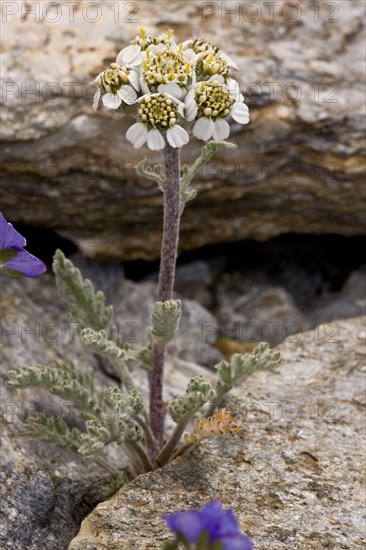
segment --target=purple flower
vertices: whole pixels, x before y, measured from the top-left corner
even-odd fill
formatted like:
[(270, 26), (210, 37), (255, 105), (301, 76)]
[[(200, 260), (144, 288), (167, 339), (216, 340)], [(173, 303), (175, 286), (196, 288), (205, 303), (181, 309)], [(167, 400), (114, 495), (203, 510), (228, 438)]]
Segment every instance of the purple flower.
[(0, 272), (14, 276), (36, 277), (44, 273), (47, 269), (44, 263), (24, 249), (26, 242), (25, 238), (16, 231), (11, 224), (6, 221), (0, 211)]
[(202, 532), (208, 533), (208, 540), (209, 544), (220, 541), (222, 544), (222, 550), (252, 550), (253, 547), (251, 541), (239, 530), (237, 522), (231, 509), (224, 511), (219, 501), (216, 500), (206, 505), (202, 510), (190, 510), (163, 515), (169, 529), (176, 534), (180, 533), (186, 538), (189, 543), (197, 543)]

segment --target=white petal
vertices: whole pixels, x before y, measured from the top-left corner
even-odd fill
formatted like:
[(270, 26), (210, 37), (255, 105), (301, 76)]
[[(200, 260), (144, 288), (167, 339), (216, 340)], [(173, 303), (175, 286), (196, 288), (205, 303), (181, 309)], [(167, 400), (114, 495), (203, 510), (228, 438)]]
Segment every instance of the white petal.
[(147, 143), (148, 147), (152, 150), (160, 150), (164, 148), (165, 147), (165, 143), (163, 138), (161, 134), (158, 130), (155, 129), (153, 130), (148, 131), (147, 139)]
[(132, 63), (137, 57), (140, 53), (141, 51), (141, 47), (137, 44), (133, 44), (135, 45), (130, 45), (120, 51), (115, 62), (122, 66)]
[(229, 76), (229, 77), (226, 81), (226, 88), (230, 93), (230, 94), (236, 98), (240, 93), (240, 87), (238, 82)]
[(211, 118), (204, 117), (200, 117), (195, 124), (192, 131), (194, 136), (205, 141), (209, 140), (212, 136), (214, 132), (214, 123)]
[(167, 130), (167, 140), (169, 144), (173, 147), (178, 148), (176, 147), (181, 147), (189, 142), (189, 136), (185, 129), (178, 125), (174, 125), (173, 127)]
[(118, 94), (114, 95), (116, 94), (106, 93), (108, 94), (103, 95), (102, 100), (104, 106), (110, 109), (116, 109), (121, 105), (122, 101)]
[(183, 50), (185, 49), (193, 43), (193, 39), (189, 39), (183, 42), (182, 43)]
[(235, 68), (233, 69), (239, 70), (239, 68), (235, 62), (226, 54), (224, 52), (220, 51), (220, 54), (223, 59), (226, 60), (229, 66)]
[(140, 90), (140, 80), (139, 75), (135, 70), (131, 70), (129, 74), (129, 81), (134, 88), (138, 91)]
[(161, 52), (167, 50), (167, 46), (163, 43), (158, 43), (160, 44), (154, 45), (152, 44), (148, 46), (149, 51), (153, 54), (155, 54), (160, 51)]
[(188, 92), (186, 96), (185, 101), (186, 106), (189, 106), (190, 103), (194, 102), (195, 94), (195, 88), (191, 88)]
[(230, 127), (227, 121), (222, 119), (219, 119), (214, 122), (215, 130), (214, 128), (213, 138), (216, 140), (220, 141), (224, 140), (229, 136), (230, 132)]
[(199, 58), (199, 54), (196, 54), (192, 49), (188, 49), (183, 52), (184, 53), (184, 57), (188, 62), (192, 64), (196, 64), (196, 63)]
[(237, 122), (243, 124), (247, 124), (249, 121), (249, 110), (246, 104), (242, 103), (235, 103), (232, 108), (230, 113), (233, 119)]
[(169, 49), (174, 50), (172, 51), (177, 51), (178, 49), (178, 45), (172, 38), (170, 41)]
[(140, 84), (142, 93), (145, 94), (145, 95), (150, 93), (149, 87), (148, 86), (142, 75), (141, 74), (140, 80)]
[(179, 85), (175, 83), (169, 83), (167, 84), (160, 84), (158, 87), (158, 91), (161, 93), (167, 93), (174, 97), (178, 99), (181, 99), (183, 95), (183, 92)]
[(224, 84), (225, 82), (225, 80), (223, 76), (218, 74), (214, 74), (216, 75), (211, 76), (208, 81), (209, 82), (211, 81), (216, 82), (220, 84)]
[(133, 148), (139, 148), (146, 142), (147, 138), (147, 129), (143, 123), (137, 122), (131, 126), (128, 130), (126, 134), (126, 139), (135, 146)]
[(132, 46), (128, 46), (128, 47), (122, 49), (118, 54), (116, 58), (116, 63), (120, 65), (120, 66), (124, 66), (125, 64), (125, 59), (126, 51)]
[(185, 117), (187, 121), (191, 121), (195, 119), (196, 115), (197, 115), (198, 109), (195, 99), (195, 90), (193, 89), (188, 92), (188, 93), (185, 99)]
[(194, 102), (190, 107), (186, 108), (185, 115), (185, 119), (188, 121), (192, 121), (196, 118), (198, 110), (197, 104)]
[(144, 55), (144, 52), (140, 52), (129, 64), (128, 62), (128, 66), (132, 68), (138, 69), (139, 66), (141, 66)]
[(132, 86), (126, 85), (124, 85), (119, 89), (118, 94), (119, 96), (126, 104), (131, 105), (135, 103), (137, 99), (137, 94), (135, 90)]
[(231, 78), (228, 78), (226, 82), (226, 88), (235, 99), (237, 101), (243, 101), (244, 99), (241, 93), (240, 92), (240, 87), (238, 82)]
[(101, 94), (101, 90), (98, 88), (94, 95), (93, 100), (93, 105), (92, 105), (94, 110), (97, 110), (99, 103)]
[(91, 83), (92, 84), (98, 84), (96, 85), (100, 84), (100, 78), (103, 74), (103, 70)]

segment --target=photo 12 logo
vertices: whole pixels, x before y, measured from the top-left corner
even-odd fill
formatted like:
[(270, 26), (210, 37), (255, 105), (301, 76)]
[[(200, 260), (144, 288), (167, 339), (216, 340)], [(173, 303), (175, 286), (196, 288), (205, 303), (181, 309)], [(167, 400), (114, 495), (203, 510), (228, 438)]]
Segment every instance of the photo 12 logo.
[(339, 12), (339, 2), (312, 2), (305, 6), (304, 3), (296, 2), (281, 2), (272, 0), (261, 2), (256, 1), (228, 2), (202, 2), (202, 19), (204, 23), (215, 17), (219, 17), (222, 22), (231, 22), (240, 23), (245, 22), (252, 23), (256, 23), (260, 21), (273, 22), (280, 20), (292, 24), (297, 23), (310, 12), (314, 22), (319, 23), (339, 23), (339, 19), (336, 17)]
[(37, 23), (44, 22), (53, 24), (62, 21), (64, 22), (75, 23), (77, 19), (81, 17), (86, 23), (98, 23), (102, 18), (104, 14), (113, 16), (113, 23), (130, 23), (135, 24), (139, 22), (138, 15), (140, 7), (138, 2), (123, 2), (117, 1), (112, 3), (106, 2), (84, 2), (80, 0), (50, 1), (52, 2), (38, 1), (34, 2), (22, 1), (14, 1), (2, 0), (1, 7), (1, 22), (6, 23), (15, 17), (19, 18), (24, 23), (32, 21)]

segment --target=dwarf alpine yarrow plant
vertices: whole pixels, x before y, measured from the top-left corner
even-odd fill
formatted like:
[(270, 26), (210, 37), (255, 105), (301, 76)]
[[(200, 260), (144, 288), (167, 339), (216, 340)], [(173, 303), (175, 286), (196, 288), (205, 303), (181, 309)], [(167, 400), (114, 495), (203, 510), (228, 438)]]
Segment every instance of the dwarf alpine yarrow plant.
[[(187, 202), (195, 198), (197, 192), (189, 186), (195, 174), (218, 150), (236, 146), (223, 140), (230, 132), (229, 117), (244, 125), (249, 121), (248, 110), (238, 84), (229, 74), (235, 63), (215, 45), (200, 38), (176, 44), (172, 31), (156, 36), (149, 36), (142, 30), (140, 35), (118, 54), (116, 62), (96, 77), (95, 109), (102, 100), (103, 106), (136, 118), (125, 136), (137, 149), (146, 143), (151, 150), (162, 150), (162, 165), (145, 166), (143, 160), (135, 167), (138, 174), (156, 182), (164, 197), (164, 215), (162, 247), (157, 300), (153, 307), (147, 341), (142, 347), (135, 349), (124, 343), (117, 330), (112, 307), (106, 307), (103, 293), (95, 289), (60, 251), (56, 252), (53, 264), (59, 296), (68, 305), (71, 321), (78, 326), (81, 341), (87, 351), (101, 356), (109, 363), (118, 384), (103, 389), (96, 384), (92, 372), (87, 372), (63, 358), (48, 365), (22, 366), (10, 372), (8, 385), (18, 388), (40, 385), (51, 393), (74, 403), (78, 418), (71, 427), (62, 416), (52, 417), (38, 413), (28, 418), (26, 426), (29, 434), (79, 453), (96, 462), (114, 475), (117, 484), (163, 465), (198, 444), (202, 439), (220, 436), (234, 436), (241, 428), (234, 415), (220, 406), (230, 390), (243, 382), (255, 370), (274, 371), (280, 362), (279, 353), (271, 351), (266, 343), (261, 343), (250, 354), (234, 354), (229, 361), (223, 360), (216, 366), (217, 378), (211, 385), (202, 375), (191, 379), (185, 389), (167, 402), (163, 394), (164, 364), (168, 346), (179, 327), (183, 304), (173, 294), (180, 221)], [(180, 166), (180, 148), (188, 143), (190, 133), (206, 142), (199, 158), (190, 166)], [(131, 464), (122, 472), (109, 462), (104, 448), (112, 443), (120, 445)], [(144, 400), (130, 371), (134, 368), (142, 369), (147, 374), (149, 389), (149, 407), (145, 410)], [(18, 253), (22, 250), (25, 240), (14, 235), (6, 224), (3, 246)], [(206, 519), (222, 512), (215, 506), (194, 516), (203, 519), (211, 538), (213, 526)], [(175, 426), (168, 435), (165, 431), (165, 415), (170, 416)], [(5, 255), (5, 267), (14, 267), (12, 257)], [(183, 434), (193, 419), (194, 432)], [(234, 525), (232, 536), (239, 536)]]

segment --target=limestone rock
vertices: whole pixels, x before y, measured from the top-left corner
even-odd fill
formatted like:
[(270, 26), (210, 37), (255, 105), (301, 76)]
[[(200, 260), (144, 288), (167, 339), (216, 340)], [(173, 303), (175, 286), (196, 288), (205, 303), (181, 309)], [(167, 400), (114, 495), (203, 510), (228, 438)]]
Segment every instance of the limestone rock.
[(57, 298), (52, 278), (45, 275), (40, 279), (30, 279), (18, 280), (0, 277), (2, 315), (1, 320), (1, 411), (2, 451), (1, 455), (2, 471), (1, 475), (2, 497), (0, 539), (0, 547), (9, 550), (37, 550), (41, 547), (59, 548), (77, 532), (80, 520), (101, 498), (102, 486), (106, 484), (106, 474), (94, 464), (74, 454), (24, 436), (23, 422), (28, 415), (35, 411), (62, 416), (69, 425), (73, 426), (74, 416), (69, 403), (48, 394), (37, 388), (13, 391), (6, 386), (7, 371), (21, 365), (46, 364), (56, 359), (71, 359), (82, 368), (94, 370), (96, 384), (108, 383), (108, 378), (99, 370), (97, 358), (85, 355), (72, 327), (63, 316), (66, 312)]
[[(137, 178), (133, 166), (149, 151), (133, 149), (123, 136), (132, 121), (106, 109), (93, 114), (91, 107), (93, 91), (90, 81), (115, 58), (116, 53), (144, 27), (152, 33), (174, 26), (179, 40), (200, 34), (216, 43), (233, 56), (241, 69), (237, 76), (251, 111), (251, 124), (245, 127), (232, 123), (231, 138), (239, 148), (218, 154), (196, 177), (197, 199), (187, 208), (182, 220), (181, 249), (189, 249), (210, 243), (231, 241), (246, 238), (261, 240), (288, 232), (297, 233), (356, 235), (365, 234), (363, 178), (364, 174), (362, 139), (364, 124), (363, 58), (364, 44), (363, 21), (364, 1), (355, 0), (310, 4), (304, 0), (293, 5), (282, 2), (257, 6), (258, 14), (240, 4), (219, 3), (210, 8), (208, 3), (152, 1), (132, 4), (138, 12), (130, 15), (119, 2), (107, 1), (91, 3), (83, 0), (73, 6), (49, 4), (43, 14), (43, 4), (32, 0), (12, 6), (3, 23), (3, 59), (2, 182), (0, 188), (3, 209), (9, 220), (52, 229), (77, 243), (85, 255), (113, 258), (156, 258), (159, 254), (162, 219), (161, 194), (151, 182)], [(200, 145), (193, 140), (183, 151), (183, 161), (191, 162), (197, 157)], [(159, 161), (158, 155), (150, 152), (147, 158), (152, 163)]]
[(365, 376), (364, 355), (365, 327), (363, 318), (338, 322), (337, 333), (330, 337), (326, 326), (301, 334), (295, 342), (288, 340), (279, 346), (283, 359), (279, 376), (258, 373), (251, 377), (243, 388), (237, 391), (231, 405), (244, 426), (244, 433), (229, 440), (222, 438), (205, 442), (189, 456), (181, 458), (160, 470), (140, 477), (120, 490), (109, 500), (99, 505), (83, 522), (79, 533), (70, 544), (69, 550), (160, 550), (162, 542), (170, 538), (161, 514), (201, 506), (218, 497), (225, 507), (232, 507), (241, 527), (252, 539), (256, 550), (301, 550), (330, 548), (358, 550), (365, 546), (363, 480), (365, 452), (364, 421), (365, 396), (364, 391)]
[(211, 310), (213, 303), (213, 297), (211, 289), (213, 282), (213, 273), (208, 263), (201, 260), (197, 260), (178, 267), (176, 272), (175, 287), (176, 291), (185, 298), (196, 301), (205, 307)]
[(259, 268), (220, 274), (218, 282), (214, 288), (214, 304), (213, 311), (218, 320), (217, 335), (223, 343), (228, 339), (246, 344), (264, 340), (274, 346), (287, 337), (322, 324), (338, 322), (337, 320), (364, 315), (366, 302), (366, 276), (365, 265), (351, 272), (342, 284), (332, 284), (321, 276), (319, 265), (310, 266), (305, 269), (287, 262), (285, 270), (281, 268), (281, 262)]
[(218, 322), (218, 336), (222, 339), (228, 338), (237, 340), (241, 342), (252, 342), (267, 341), (273, 346), (292, 334), (302, 332), (311, 326), (310, 322), (295, 304), (291, 296), (283, 287), (269, 287), (265, 285), (255, 285), (245, 293), (235, 295), (235, 299), (231, 300), (233, 292), (226, 294), (219, 293), (221, 303), (216, 311)]
[(327, 322), (335, 321), (340, 318), (348, 318), (365, 314), (366, 310), (366, 269), (362, 268), (350, 274), (339, 293), (329, 293), (319, 299), (316, 306), (310, 315), (313, 324), (315, 325)]

